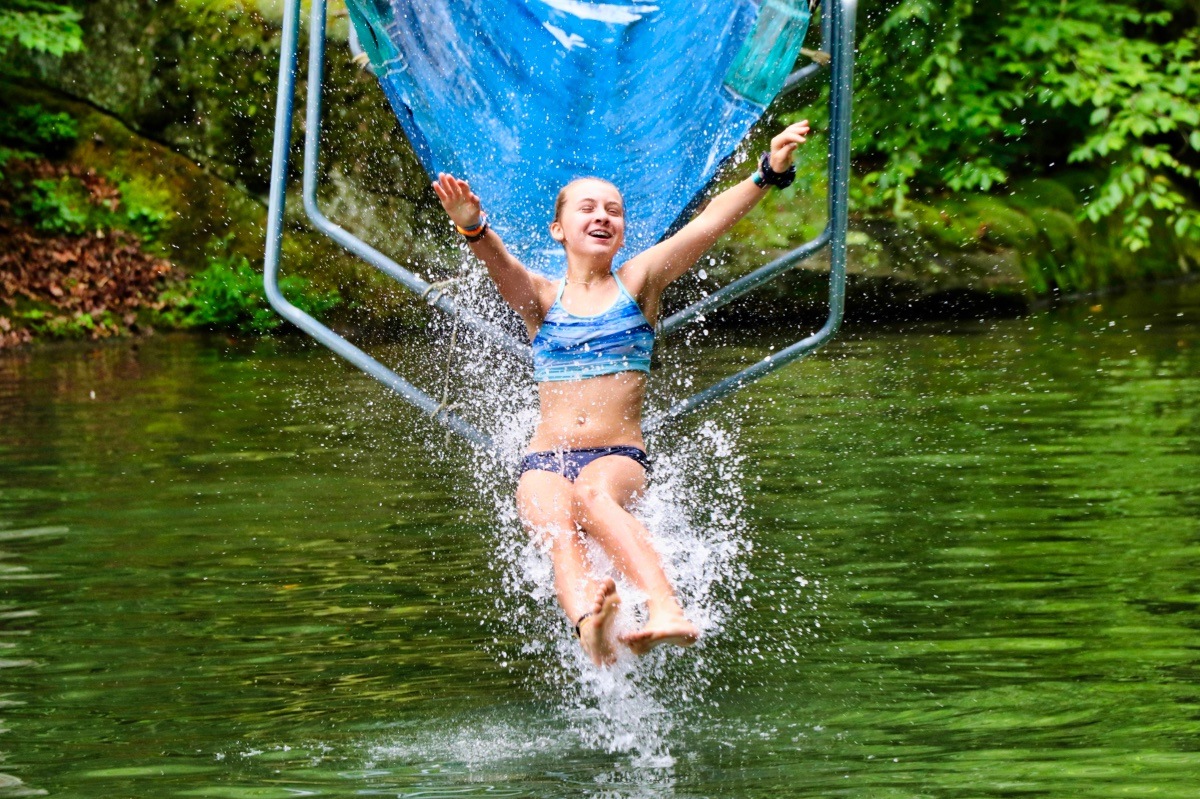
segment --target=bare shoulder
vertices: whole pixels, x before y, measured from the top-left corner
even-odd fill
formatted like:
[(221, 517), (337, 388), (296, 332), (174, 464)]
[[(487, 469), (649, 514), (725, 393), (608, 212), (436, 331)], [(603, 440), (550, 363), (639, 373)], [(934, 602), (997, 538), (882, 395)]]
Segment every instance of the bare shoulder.
[(651, 248), (635, 257), (621, 266), (617, 274), (625, 288), (635, 299), (644, 316), (652, 325), (656, 324), (659, 310), (659, 306), (664, 286), (659, 285), (654, 279), (655, 273), (655, 250)]
[(649, 286), (654, 258), (653, 247), (638, 254), (620, 266), (616, 273), (627, 291), (640, 301), (644, 299)]
[(501, 294), (524, 323), (530, 338), (535, 335), (554, 300), (558, 284), (521, 265), (520, 270), (520, 292), (512, 291), (505, 293), (505, 286), (515, 287), (516, 283), (512, 281), (504, 283), (497, 281)]
[(558, 290), (559, 281), (553, 280), (531, 270), (530, 275), (538, 301), (539, 321), (543, 318), (553, 304)]
[[(631, 292), (640, 299), (656, 300), (670, 283), (686, 272), (708, 245), (699, 246), (691, 242), (695, 237), (690, 225), (669, 238), (663, 240), (634, 257), (621, 270), (622, 279)], [(636, 292), (630, 284), (635, 281), (639, 287)], [(629, 270), (630, 280), (625, 280), (626, 270)]]

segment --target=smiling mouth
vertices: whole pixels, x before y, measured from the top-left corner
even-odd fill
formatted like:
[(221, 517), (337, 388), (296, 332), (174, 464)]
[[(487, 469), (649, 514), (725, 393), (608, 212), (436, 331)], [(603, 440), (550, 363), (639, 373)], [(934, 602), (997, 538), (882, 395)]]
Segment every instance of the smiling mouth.
[(594, 230), (587, 233), (590, 237), (602, 239), (610, 239), (614, 236), (610, 232), (601, 230)]

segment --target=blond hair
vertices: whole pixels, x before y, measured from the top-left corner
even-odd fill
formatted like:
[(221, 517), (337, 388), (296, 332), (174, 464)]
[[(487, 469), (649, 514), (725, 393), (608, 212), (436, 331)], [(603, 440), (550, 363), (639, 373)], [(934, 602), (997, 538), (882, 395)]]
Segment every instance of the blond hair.
[(612, 183), (605, 179), (593, 176), (582, 176), (574, 179), (560, 189), (557, 195), (554, 208), (554, 214), (553, 221), (558, 222), (560, 219), (561, 211), (565, 203), (567, 191), (576, 184), (585, 181), (595, 181), (604, 183), (616, 190), (619, 196), (621, 194), (620, 190)]

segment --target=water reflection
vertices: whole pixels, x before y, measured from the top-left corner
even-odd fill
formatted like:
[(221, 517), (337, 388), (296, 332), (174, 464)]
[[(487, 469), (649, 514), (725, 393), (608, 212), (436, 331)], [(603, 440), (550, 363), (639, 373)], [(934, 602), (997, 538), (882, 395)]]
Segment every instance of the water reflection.
[[(17, 594), (13, 584), (52, 578), (59, 575), (35, 573), (20, 561), (18, 553), (7, 548), (11, 542), (65, 535), (69, 531), (63, 527), (39, 527), (15, 529), (0, 524), (0, 676), (0, 683), (6, 687), (22, 682), (21, 676), (38, 667), (39, 663), (28, 655), (34, 650), (28, 641), (39, 613), (36, 608), (8, 602)], [(26, 784), (20, 759), (0, 751), (0, 796), (8, 797), (46, 796), (46, 791)], [(12, 734), (5, 718), (10, 713), (18, 713), (30, 702), (22, 692), (5, 690), (0, 696), (0, 734)], [(0, 747), (7, 748), (5, 738), (0, 738)]]

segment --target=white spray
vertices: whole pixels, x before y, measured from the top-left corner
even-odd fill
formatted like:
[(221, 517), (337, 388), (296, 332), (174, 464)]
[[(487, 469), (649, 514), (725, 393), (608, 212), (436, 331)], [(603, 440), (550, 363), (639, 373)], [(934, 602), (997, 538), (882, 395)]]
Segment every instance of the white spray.
[[(640, 659), (627, 652), (613, 668), (595, 668), (582, 653), (555, 599), (550, 560), (522, 529), (515, 509), (513, 472), (537, 421), (536, 393), (526, 367), (461, 325), (440, 315), (431, 322), (445, 358), (428, 377), (448, 383), (453, 409), (496, 440), (505, 464), (482, 462), (467, 484), (497, 515), (495, 558), (500, 590), (490, 590), (499, 624), (523, 643), (521, 654), (533, 665), (529, 680), (546, 699), (558, 705), (585, 746), (631, 754), (636, 764), (667, 769), (673, 761), (667, 745), (679, 717), (702, 700), (715, 675), (715, 661), (705, 655), (705, 639), (692, 649), (661, 648)], [(735, 419), (710, 419), (681, 431), (669, 430), (648, 441), (654, 471), (647, 492), (634, 510), (652, 534), (687, 613), (705, 637), (719, 636), (745, 581), (749, 540), (743, 519), (742, 458), (738, 453), (738, 425)], [(458, 302), (495, 321), (512, 326), (483, 270), (472, 262), (455, 271), (462, 276), (452, 288)], [(635, 629), (641, 625), (640, 606), (645, 597), (613, 570), (598, 547), (592, 554), (597, 570), (615, 576), (623, 603), (618, 628)], [(686, 392), (692, 382), (685, 374), (655, 375), (651, 384), (651, 398)]]

